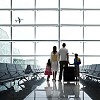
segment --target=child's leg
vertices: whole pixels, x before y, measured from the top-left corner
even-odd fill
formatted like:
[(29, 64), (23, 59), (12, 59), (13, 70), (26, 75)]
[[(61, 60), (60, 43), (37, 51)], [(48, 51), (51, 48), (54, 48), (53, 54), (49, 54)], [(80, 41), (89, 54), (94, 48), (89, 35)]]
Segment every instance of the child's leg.
[(55, 74), (53, 70), (53, 79), (55, 79)]
[(79, 81), (79, 65), (77, 68), (77, 78)]
[(77, 77), (76, 75), (76, 80), (79, 80), (79, 66), (77, 66), (76, 69)]
[(49, 81), (50, 75), (47, 76), (47, 81)]
[(48, 75), (48, 78), (50, 78), (50, 75)]
[(57, 71), (55, 71), (55, 81), (56, 79)]

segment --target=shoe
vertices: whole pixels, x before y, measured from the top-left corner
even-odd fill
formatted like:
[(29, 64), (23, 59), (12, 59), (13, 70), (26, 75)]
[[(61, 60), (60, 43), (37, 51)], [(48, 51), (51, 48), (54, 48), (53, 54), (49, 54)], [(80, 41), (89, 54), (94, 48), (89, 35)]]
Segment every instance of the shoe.
[(51, 80), (56, 80), (54, 78)]
[(76, 81), (79, 81), (79, 79), (76, 79)]
[(49, 81), (49, 78), (47, 78), (47, 81)]
[(79, 78), (77, 76), (76, 81), (79, 81)]
[(61, 82), (61, 80), (57, 80), (60, 82)]
[(55, 77), (53, 80), (52, 78), (52, 80), (56, 81)]

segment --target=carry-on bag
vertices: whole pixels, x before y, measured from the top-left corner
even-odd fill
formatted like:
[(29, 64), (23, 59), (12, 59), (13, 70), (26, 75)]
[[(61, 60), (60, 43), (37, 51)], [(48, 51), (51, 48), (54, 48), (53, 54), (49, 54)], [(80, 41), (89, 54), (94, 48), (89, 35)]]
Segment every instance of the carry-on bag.
[(75, 71), (74, 67), (65, 67), (63, 73), (63, 80), (64, 82), (69, 81), (75, 81), (75, 72), (73, 71)]

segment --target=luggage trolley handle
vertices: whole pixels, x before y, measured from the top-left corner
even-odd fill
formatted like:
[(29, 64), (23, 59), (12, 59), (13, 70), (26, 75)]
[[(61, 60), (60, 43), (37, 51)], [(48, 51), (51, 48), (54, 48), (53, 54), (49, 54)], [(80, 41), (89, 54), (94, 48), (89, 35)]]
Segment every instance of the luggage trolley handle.
[(74, 64), (69, 64), (68, 68), (69, 67), (74, 67)]

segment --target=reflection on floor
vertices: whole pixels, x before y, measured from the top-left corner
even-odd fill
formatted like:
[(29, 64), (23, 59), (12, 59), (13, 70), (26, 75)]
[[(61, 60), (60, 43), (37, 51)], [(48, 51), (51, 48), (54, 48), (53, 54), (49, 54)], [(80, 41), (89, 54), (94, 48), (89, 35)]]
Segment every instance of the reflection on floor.
[(86, 80), (80, 78), (80, 82), (85, 86), (81, 89), (90, 96), (92, 100), (100, 100), (100, 82), (95, 80), (88, 79), (84, 79)]
[(57, 81), (52, 81), (52, 78), (48, 83), (46, 80), (39, 86), (27, 96), (24, 100), (93, 100), (80, 88), (83, 88), (83, 85), (79, 82), (65, 82), (61, 81), (63, 82), (59, 82), (56, 80)]
[[(2, 90), (4, 91), (0, 91), (0, 100), (22, 100), (28, 95), (38, 86), (42, 84), (45, 80), (46, 79), (42, 78), (38, 80), (37, 79), (33, 79), (29, 81), (24, 82), (24, 83), (20, 81), (20, 85), (16, 84), (19, 82), (15, 82), (15, 85), (14, 85), (7, 90), (7, 88), (6, 90), (4, 86), (0, 86), (0, 90)], [(9, 83), (8, 84), (9, 86)]]
[[(58, 82), (58, 80), (54, 81), (52, 81), (52, 77), (48, 83), (46, 80), (46, 78), (42, 78), (40, 81), (36, 81), (32, 80), (23, 84), (21, 84), (21, 86), (16, 85), (9, 90), (4, 91), (0, 92), (0, 100), (96, 100), (100, 100), (100, 98), (98, 99), (99, 95), (96, 91), (96, 90), (89, 88), (91, 87), (85, 86), (83, 88), (84, 81), (83, 83), (81, 79), (79, 82)], [(95, 90), (95, 93), (92, 92), (94, 92)]]

